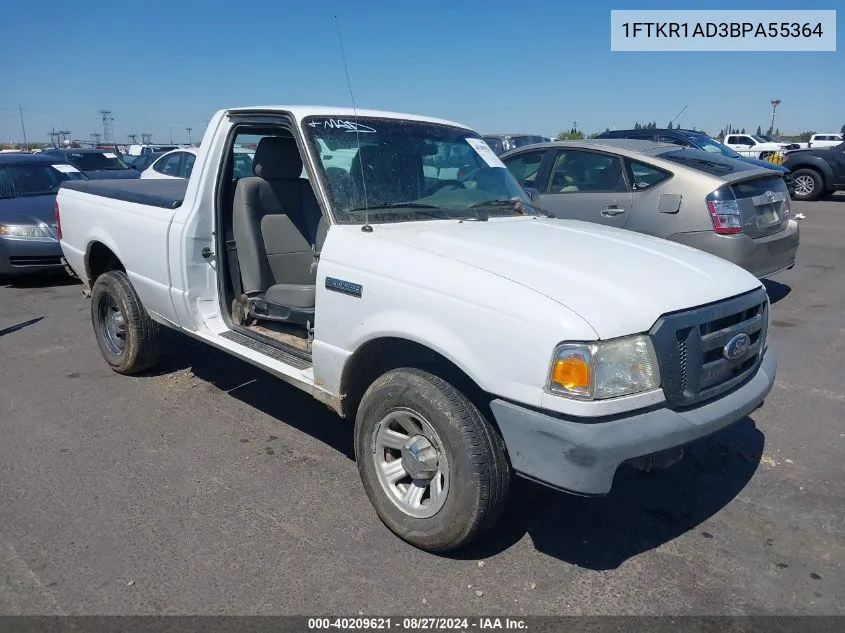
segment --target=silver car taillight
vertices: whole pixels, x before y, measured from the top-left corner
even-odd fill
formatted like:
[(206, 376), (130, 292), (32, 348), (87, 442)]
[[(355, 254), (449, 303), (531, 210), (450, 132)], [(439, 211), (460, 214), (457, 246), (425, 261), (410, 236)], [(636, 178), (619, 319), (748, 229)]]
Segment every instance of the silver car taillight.
[(722, 200), (715, 199), (712, 194), (706, 199), (706, 204), (709, 211), (715, 232), (719, 234), (736, 234), (743, 232), (742, 223), (741, 211), (738, 201), (734, 199)]

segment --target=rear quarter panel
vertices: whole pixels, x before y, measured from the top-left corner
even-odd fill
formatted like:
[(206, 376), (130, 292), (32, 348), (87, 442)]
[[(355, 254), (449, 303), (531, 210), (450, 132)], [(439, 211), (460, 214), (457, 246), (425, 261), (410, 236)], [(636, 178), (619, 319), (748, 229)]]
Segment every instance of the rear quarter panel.
[(63, 237), (61, 243), (66, 258), (77, 273), (90, 281), (90, 269), (88, 256), (93, 245), (98, 242), (111, 250), (123, 265), (135, 289), (147, 310), (157, 320), (173, 321), (173, 307), (170, 299), (167, 242), (167, 234), (174, 211), (167, 209), (107, 198), (61, 188), (58, 195)]
[[(668, 239), (677, 234), (690, 232), (712, 230), (712, 224), (705, 205), (705, 197), (724, 183), (719, 180), (687, 169), (669, 168), (674, 174), (669, 180), (645, 190), (633, 192), (633, 205), (629, 220), (625, 227), (630, 230)], [(677, 213), (663, 213), (657, 211), (662, 195), (681, 195), (681, 205)]]

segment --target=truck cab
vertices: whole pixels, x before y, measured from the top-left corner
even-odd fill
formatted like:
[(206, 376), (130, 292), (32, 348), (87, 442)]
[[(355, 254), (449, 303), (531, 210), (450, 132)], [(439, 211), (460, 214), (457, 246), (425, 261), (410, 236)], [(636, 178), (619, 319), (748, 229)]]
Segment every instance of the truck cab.
[[(62, 186), (57, 199), (57, 224), (66, 261), (83, 281), (90, 303), (94, 332), (105, 361), (120, 374), (140, 373), (155, 364), (161, 326), (176, 329), (258, 366), (305, 391), (354, 423), (355, 451), (362, 483), (380, 519), (401, 538), (423, 549), (447, 552), (467, 545), (498, 521), (515, 474), (576, 494), (605, 495), (623, 463), (644, 467), (678, 460), (685, 446), (743, 418), (760, 405), (774, 382), (776, 361), (766, 342), (771, 313), (765, 289), (755, 277), (724, 260), (684, 246), (614, 228), (552, 218), (536, 205), (477, 133), (459, 123), (415, 115), (326, 107), (269, 106), (221, 110), (210, 120), (188, 180), (69, 183)], [(238, 147), (255, 147), (251, 175), (236, 170)], [(461, 166), (458, 171), (439, 165), (439, 156)]]

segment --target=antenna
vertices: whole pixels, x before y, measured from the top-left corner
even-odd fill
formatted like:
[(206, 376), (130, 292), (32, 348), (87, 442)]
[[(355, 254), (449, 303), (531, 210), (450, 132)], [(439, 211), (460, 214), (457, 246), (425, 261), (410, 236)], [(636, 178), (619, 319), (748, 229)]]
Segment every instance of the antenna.
[(350, 79), (342, 41), (341, 32), (337, 15), (335, 13), (334, 17), (341, 55), (353, 109), (353, 116), (355, 124), (356, 141), (358, 152), (361, 175), (361, 180), (363, 188), (365, 213), (365, 223), (361, 230), (365, 232), (371, 232), (373, 228), (369, 225), (368, 216), (368, 203), (365, 174), (362, 160), (360, 160), (361, 156), (361, 151), (360, 136), (357, 118), (357, 111)]
[(687, 109), (688, 105), (685, 105), (682, 109), (670, 122), (670, 123), (674, 123), (686, 109)]

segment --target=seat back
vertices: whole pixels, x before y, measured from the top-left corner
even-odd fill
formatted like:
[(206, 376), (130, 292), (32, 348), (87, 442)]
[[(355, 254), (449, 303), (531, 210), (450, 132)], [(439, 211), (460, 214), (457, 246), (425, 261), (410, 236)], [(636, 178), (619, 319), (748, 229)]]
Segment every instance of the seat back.
[(313, 247), (317, 244), (322, 215), (310, 184), (307, 180), (299, 177), (303, 166), (295, 141), (291, 138), (277, 137), (265, 137), (258, 143), (253, 164), (254, 176), (239, 179), (236, 186), (233, 205), (233, 229), (244, 294), (248, 295), (261, 294), (274, 284), (292, 284), (313, 285), (316, 280)]
[(366, 205), (373, 206), (415, 200), (422, 196), (424, 189), (424, 176), (421, 157), (417, 155), (400, 153), (388, 147), (372, 146), (362, 146), (352, 161), (350, 173), (354, 204), (355, 208)]

